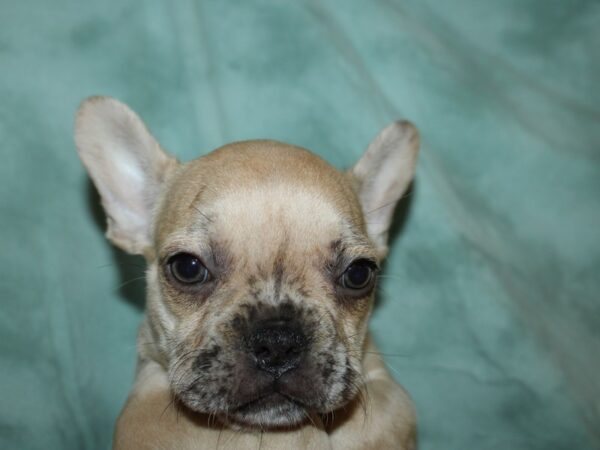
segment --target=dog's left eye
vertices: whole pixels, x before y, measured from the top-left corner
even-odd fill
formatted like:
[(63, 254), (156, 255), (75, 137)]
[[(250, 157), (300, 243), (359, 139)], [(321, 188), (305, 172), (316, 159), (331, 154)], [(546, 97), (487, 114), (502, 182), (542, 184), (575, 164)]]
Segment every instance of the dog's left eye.
[(354, 290), (358, 290), (363, 289), (370, 285), (374, 277), (376, 267), (377, 267), (375, 263), (369, 260), (361, 259), (350, 264), (342, 275), (341, 279), (341, 283), (343, 287)]
[(187, 284), (198, 284), (206, 282), (209, 277), (209, 271), (198, 258), (191, 254), (185, 253), (182, 253), (172, 256), (168, 263), (172, 274), (179, 282)]

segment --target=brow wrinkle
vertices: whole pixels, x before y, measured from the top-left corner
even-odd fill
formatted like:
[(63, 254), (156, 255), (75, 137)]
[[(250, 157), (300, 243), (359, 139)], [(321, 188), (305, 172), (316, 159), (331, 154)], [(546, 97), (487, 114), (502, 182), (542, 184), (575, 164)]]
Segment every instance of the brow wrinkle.
[(189, 205), (189, 208), (192, 208), (197, 209), (195, 205), (199, 202), (200, 198), (204, 192), (207, 186), (203, 185), (199, 187), (198, 191), (192, 200)]
[(286, 240), (283, 241), (278, 251), (273, 264), (274, 291), (274, 300), (278, 303), (280, 300), (282, 283), (283, 281), (284, 270), (285, 252), (288, 244)]

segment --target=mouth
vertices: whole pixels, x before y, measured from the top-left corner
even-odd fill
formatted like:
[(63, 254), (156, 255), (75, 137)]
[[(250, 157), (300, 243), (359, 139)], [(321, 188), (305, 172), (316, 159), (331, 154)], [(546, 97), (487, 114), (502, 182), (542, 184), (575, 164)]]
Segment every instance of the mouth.
[(231, 414), (231, 418), (243, 424), (273, 427), (284, 426), (293, 426), (302, 422), (308, 415), (306, 406), (300, 402), (280, 392), (274, 390), (238, 406)]

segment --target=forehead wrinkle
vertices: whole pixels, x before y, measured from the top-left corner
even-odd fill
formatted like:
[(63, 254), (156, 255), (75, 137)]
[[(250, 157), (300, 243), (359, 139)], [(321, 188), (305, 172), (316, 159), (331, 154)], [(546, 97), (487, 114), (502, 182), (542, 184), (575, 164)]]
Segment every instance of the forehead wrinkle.
[(237, 245), (239, 253), (262, 255), (268, 254), (275, 255), (284, 243), (291, 250), (313, 246), (323, 242), (328, 242), (331, 235), (339, 233), (342, 220), (341, 214), (332, 203), (316, 190), (302, 186), (278, 185), (258, 185), (230, 191), (219, 197), (209, 208), (215, 220), (214, 229), (220, 236)]
[(188, 251), (192, 253), (196, 253), (206, 251), (210, 246), (210, 230), (212, 222), (212, 218), (207, 214), (201, 211), (198, 207), (193, 207), (190, 203), (190, 207), (183, 227), (178, 228), (172, 227), (169, 229), (163, 229), (161, 233), (156, 235), (157, 243), (157, 247), (161, 254), (172, 252), (177, 250), (182, 251)]
[(203, 184), (198, 186), (197, 191), (190, 203), (188, 207), (188, 208), (192, 208), (197, 209), (197, 206), (196, 206), (199, 202), (202, 195), (206, 188), (206, 185)]
[(202, 221), (207, 225), (212, 222), (212, 218), (207, 215), (202, 209), (201, 201), (204, 194), (208, 187), (204, 184), (199, 186), (195, 195), (187, 208), (192, 211), (193, 214), (197, 214), (203, 219)]
[[(235, 197), (253, 191), (262, 190), (268, 199), (272, 190), (287, 191), (288, 203), (278, 202), (292, 211), (298, 208), (297, 192), (310, 192), (309, 201), (304, 201), (306, 215), (321, 222), (321, 228), (326, 227), (322, 217), (324, 213), (323, 204), (329, 203), (329, 215), (333, 211), (366, 231), (364, 220), (353, 181), (348, 175), (337, 170), (315, 155), (303, 149), (274, 141), (246, 141), (227, 145), (208, 154), (181, 166), (180, 170), (169, 180), (168, 187), (160, 203), (157, 213), (155, 235), (157, 244), (162, 242), (169, 233), (195, 223), (198, 215), (206, 215), (207, 223), (215, 218), (209, 211), (209, 205), (220, 203), (219, 199)], [(294, 219), (296, 229), (306, 228), (300, 219)], [(320, 209), (312, 208), (311, 202), (319, 202)], [(213, 214), (220, 214), (219, 208), (213, 208)]]
[(344, 245), (344, 251), (351, 257), (361, 257), (377, 259), (377, 251), (370, 239), (364, 234), (354, 229), (350, 223), (347, 228), (349, 234), (341, 239)]

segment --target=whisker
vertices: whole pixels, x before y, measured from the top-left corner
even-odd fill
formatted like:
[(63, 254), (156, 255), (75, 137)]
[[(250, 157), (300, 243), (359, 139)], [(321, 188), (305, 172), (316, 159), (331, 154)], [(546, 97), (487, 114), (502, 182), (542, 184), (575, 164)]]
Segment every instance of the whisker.
[(413, 195), (413, 191), (411, 190), (398, 199), (393, 200), (389, 202), (387, 202), (371, 210), (364, 213), (365, 217), (375, 212), (388, 206), (392, 205), (401, 201), (404, 199)]
[(125, 262), (111, 262), (113, 263), (108, 263), (97, 266), (96, 267), (97, 269), (101, 269), (105, 268), (118, 266), (121, 267), (133, 267), (141, 269), (145, 269), (147, 268), (143, 265), (133, 263)]
[(303, 415), (306, 416), (315, 428), (318, 428), (316, 424), (311, 416), (307, 411), (303, 410)]
[(366, 426), (368, 411), (372, 408), (370, 394), (368, 390), (368, 384), (363, 375), (359, 372), (355, 372), (360, 381), (360, 385), (355, 383), (356, 388), (358, 389), (357, 396), (359, 403), (362, 408), (363, 412), (363, 427)]
[(378, 275), (378, 278), (398, 280), (403, 281), (407, 279), (398, 275), (390, 274), (381, 274), (383, 275)]
[(350, 350), (349, 349), (348, 354), (352, 356), (357, 356), (359, 357), (364, 354), (375, 355), (381, 357), (390, 357), (403, 358), (408, 357), (414, 355), (414, 353), (413, 352), (401, 353), (391, 353), (375, 351), (359, 351), (361, 350), (355, 351)]
[(216, 450), (218, 450), (219, 449), (220, 441), (222, 435), (223, 429), (223, 427), (221, 427), (219, 431), (219, 432), (216, 445)]
[(197, 350), (193, 350), (189, 352), (188, 352), (181, 356), (176, 359), (174, 364), (170, 370), (170, 372), (174, 375), (180, 369), (183, 364), (187, 362), (196, 357), (197, 356), (193, 354)]
[(125, 286), (126, 286), (136, 281), (143, 280), (147, 277), (144, 275), (145, 276), (136, 277), (132, 279), (126, 281), (117, 286), (114, 290), (117, 291)]
[(170, 399), (166, 406), (163, 410), (159, 417), (159, 420), (162, 420), (163, 416), (168, 409), (172, 406), (173, 406), (175, 401), (175, 397), (171, 394), (170, 395)]

